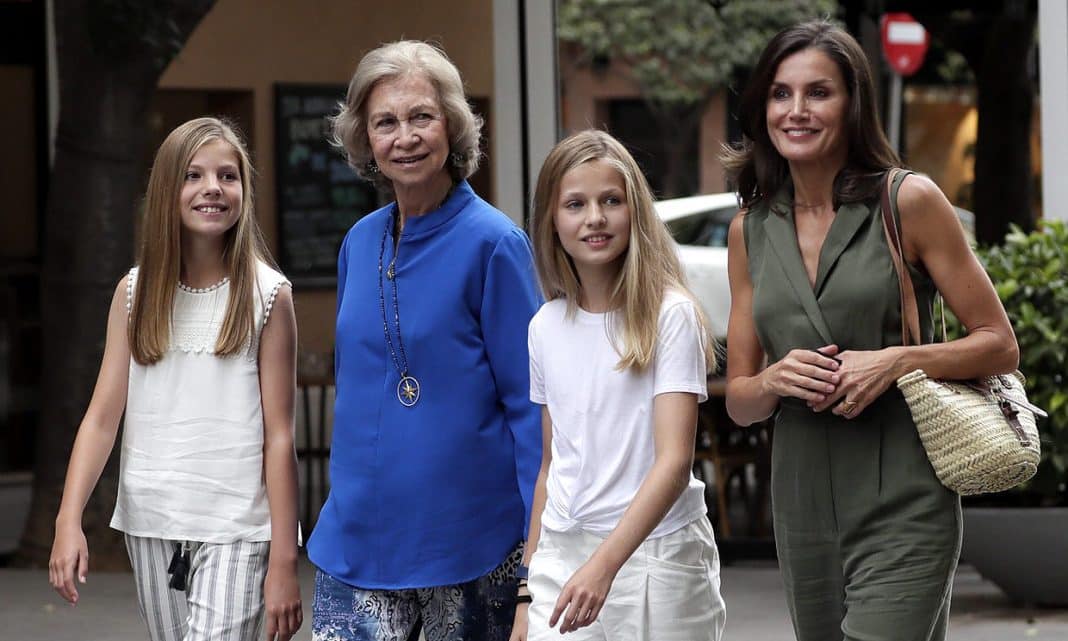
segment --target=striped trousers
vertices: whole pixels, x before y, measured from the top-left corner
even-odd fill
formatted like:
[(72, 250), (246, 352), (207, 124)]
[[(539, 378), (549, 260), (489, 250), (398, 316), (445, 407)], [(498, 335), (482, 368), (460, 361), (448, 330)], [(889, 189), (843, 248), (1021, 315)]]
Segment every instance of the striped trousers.
[(257, 542), (240, 541), (226, 544), (187, 542), (186, 546), (190, 551), (190, 566), (186, 592), (169, 589), (168, 566), (179, 541), (139, 537), (126, 534), (125, 539), (135, 578), (140, 611), (147, 625), (150, 641), (253, 641), (262, 635), (264, 607), (263, 586), (268, 561), (269, 541)]

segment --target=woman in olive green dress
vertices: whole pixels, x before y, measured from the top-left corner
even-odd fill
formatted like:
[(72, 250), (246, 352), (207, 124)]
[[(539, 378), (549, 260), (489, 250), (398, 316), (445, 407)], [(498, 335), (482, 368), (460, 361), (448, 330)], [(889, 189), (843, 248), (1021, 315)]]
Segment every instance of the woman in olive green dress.
[[(777, 549), (796, 635), (802, 641), (858, 640), (931, 641), (945, 638), (952, 580), (959, 552), (961, 529), (959, 498), (939, 483), (925, 455), (907, 407), (894, 384), (897, 377), (920, 367), (932, 377), (958, 379), (1008, 372), (1017, 366), (1018, 350), (1009, 321), (985, 272), (972, 254), (953, 209), (938, 187), (926, 177), (900, 172), (891, 192), (899, 207), (904, 254), (916, 288), (925, 345), (901, 347), (899, 286), (882, 227), (879, 201), (887, 170), (901, 163), (879, 128), (870, 70), (859, 44), (843, 30), (823, 21), (792, 26), (774, 37), (762, 54), (741, 103), (743, 144), (726, 155), (727, 165), (742, 197), (743, 211), (732, 223), (729, 236), (729, 272), (732, 301), (728, 333), (727, 408), (732, 418), (743, 426), (775, 416), (772, 474), (772, 502)], [(969, 331), (966, 338), (931, 345), (931, 309), (936, 289)]]

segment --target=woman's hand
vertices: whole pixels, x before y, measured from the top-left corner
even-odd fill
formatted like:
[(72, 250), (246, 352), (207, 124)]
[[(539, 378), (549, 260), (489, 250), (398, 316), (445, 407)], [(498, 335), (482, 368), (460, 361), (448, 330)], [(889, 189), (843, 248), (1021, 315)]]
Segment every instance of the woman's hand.
[(559, 632), (563, 634), (591, 624), (595, 621), (604, 603), (618, 569), (614, 569), (604, 562), (596, 554), (575, 572), (565, 585), (555, 605), (549, 621), (550, 629), (560, 622)]
[(807, 401), (811, 405), (826, 403), (827, 398), (835, 394), (840, 382), (839, 365), (834, 358), (839, 348), (835, 345), (827, 345), (816, 350), (794, 349), (779, 361), (769, 366), (762, 375), (763, 392), (782, 397), (792, 397)]
[(896, 380), (899, 375), (898, 366), (901, 347), (896, 346), (875, 351), (844, 351), (837, 356), (841, 364), (838, 370), (839, 381), (835, 391), (820, 402), (810, 403), (814, 410), (819, 412), (833, 406), (832, 413), (845, 418), (854, 418), (886, 391)]
[(510, 636), (508, 641), (526, 641), (528, 632), (528, 623), (529, 603), (517, 603), (514, 620)]
[(52, 586), (58, 594), (72, 605), (76, 605), (79, 596), (74, 579), (76, 575), (79, 583), (85, 584), (88, 571), (88, 552), (86, 538), (80, 525), (62, 525), (57, 523), (55, 536), (49, 563), (49, 579)]
[(302, 605), (295, 564), (291, 567), (281, 568), (269, 564), (264, 584), (264, 597), (266, 613), (266, 640), (271, 641), (288, 641), (302, 625)]

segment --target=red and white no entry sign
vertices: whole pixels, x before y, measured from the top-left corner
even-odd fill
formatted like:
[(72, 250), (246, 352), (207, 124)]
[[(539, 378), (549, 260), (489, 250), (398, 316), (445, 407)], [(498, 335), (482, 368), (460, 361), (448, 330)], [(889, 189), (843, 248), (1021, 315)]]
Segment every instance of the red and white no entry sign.
[(891, 68), (897, 73), (903, 76), (913, 75), (922, 66), (929, 42), (929, 35), (922, 25), (906, 13), (887, 13), (882, 16), (881, 23), (882, 45), (884, 54)]

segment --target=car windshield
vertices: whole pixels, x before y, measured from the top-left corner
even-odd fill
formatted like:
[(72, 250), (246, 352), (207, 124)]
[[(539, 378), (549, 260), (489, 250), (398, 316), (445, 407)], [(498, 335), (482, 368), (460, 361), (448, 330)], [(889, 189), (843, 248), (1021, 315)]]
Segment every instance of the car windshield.
[(738, 208), (734, 206), (713, 209), (678, 218), (667, 222), (668, 227), (676, 242), (682, 245), (688, 245), (712, 247), (726, 247), (730, 221)]

